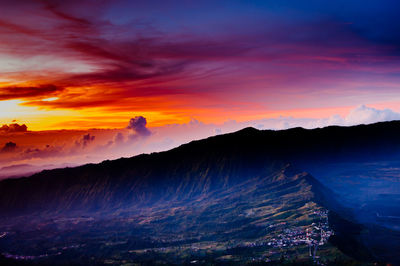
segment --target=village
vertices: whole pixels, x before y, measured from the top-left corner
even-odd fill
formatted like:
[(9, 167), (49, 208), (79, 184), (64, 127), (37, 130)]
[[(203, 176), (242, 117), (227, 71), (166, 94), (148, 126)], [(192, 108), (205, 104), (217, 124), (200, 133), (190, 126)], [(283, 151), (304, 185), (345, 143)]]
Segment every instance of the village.
[[(216, 259), (227, 260), (237, 260), (251, 262), (269, 262), (281, 259), (290, 259), (296, 256), (300, 256), (311, 260), (316, 264), (322, 264), (318, 253), (319, 249), (327, 243), (330, 236), (334, 234), (333, 230), (329, 227), (328, 211), (324, 209), (317, 209), (310, 212), (311, 219), (309, 224), (302, 225), (297, 222), (277, 220), (264, 225), (265, 235), (261, 238), (251, 241), (231, 241), (223, 243), (219, 243), (214, 241), (202, 241), (189, 244), (156, 247), (136, 250), (128, 250), (129, 254), (143, 255), (156, 253), (168, 255), (173, 253), (180, 254), (178, 257), (186, 254), (190, 254), (197, 258), (201, 258), (201, 254), (205, 254), (212, 250), (215, 252), (220, 252), (221, 256)], [(7, 253), (2, 254), (4, 257), (19, 260), (31, 260), (40, 259), (51, 256), (59, 256), (68, 249), (78, 249), (86, 244), (75, 244), (57, 248), (53, 248), (50, 253), (35, 256), (29, 255), (19, 255)], [(105, 246), (118, 245), (124, 245), (127, 241), (106, 241)], [(250, 249), (254, 251), (242, 253), (241, 249)], [(202, 260), (192, 260), (190, 264), (196, 264)], [(2, 232), (0, 237), (5, 237), (9, 232)]]
[[(301, 226), (295, 226), (289, 225), (285, 222), (281, 222), (268, 225), (266, 229), (271, 232), (275, 231), (277, 233), (265, 240), (260, 240), (252, 242), (248, 242), (239, 244), (238, 247), (265, 247), (270, 250), (270, 254), (278, 254), (284, 252), (285, 249), (303, 245), (308, 247), (308, 256), (314, 260), (314, 262), (318, 263), (319, 256), (318, 255), (318, 248), (326, 244), (330, 236), (334, 235), (333, 230), (329, 227), (328, 212), (327, 210), (318, 210), (313, 212), (313, 215), (319, 218), (319, 222), (314, 222), (309, 225)], [(263, 258), (264, 262), (265, 258)]]

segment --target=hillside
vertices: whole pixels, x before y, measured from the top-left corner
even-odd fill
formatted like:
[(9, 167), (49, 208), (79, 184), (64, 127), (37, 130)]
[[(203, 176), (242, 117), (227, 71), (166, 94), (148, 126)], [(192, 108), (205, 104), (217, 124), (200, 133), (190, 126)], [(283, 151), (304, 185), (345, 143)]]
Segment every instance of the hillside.
[[(306, 173), (298, 172), (288, 164), (280, 168), (268, 169), (254, 174), (246, 179), (233, 179), (225, 178), (225, 183), (213, 184), (206, 180), (201, 191), (197, 191), (197, 186), (193, 189), (193, 183), (184, 181), (176, 184), (172, 183), (163, 189), (154, 183), (153, 185), (163, 196), (155, 196), (151, 193), (136, 194), (134, 200), (124, 199), (124, 203), (118, 202), (113, 209), (111, 203), (118, 200), (104, 200), (105, 208), (85, 208), (84, 204), (68, 205), (60, 202), (51, 203), (30, 213), (28, 223), (26, 214), (3, 220), (3, 230), (8, 233), (0, 242), (3, 253), (10, 257), (23, 253), (42, 263), (58, 263), (72, 261), (79, 263), (105, 263), (104, 257), (116, 263), (120, 263), (119, 257), (133, 261), (152, 262), (184, 263), (195, 260), (220, 262), (227, 261), (242, 263), (253, 259), (278, 261), (282, 254), (289, 260), (312, 261), (308, 253), (321, 243), (317, 255), (324, 254), (322, 261), (348, 258), (328, 242), (328, 238), (333, 232), (328, 222), (328, 210), (322, 204), (332, 197), (331, 192), (323, 187), (318, 181)], [(322, 227), (323, 233), (313, 228), (313, 222)], [(37, 203), (30, 203), (30, 208), (35, 208)], [(148, 251), (153, 252), (149, 260)], [(190, 189), (184, 187), (189, 185)]]
[[(354, 216), (340, 201), (340, 197), (303, 170), (327, 163), (367, 162), (395, 158), (400, 150), (400, 121), (355, 127), (332, 127), (310, 130), (298, 128), (282, 131), (259, 131), (250, 127), (234, 133), (192, 142), (169, 151), (70, 168), (45, 171), (26, 178), (4, 180), (0, 182), (0, 230), (4, 235), (0, 240), (2, 254), (12, 258), (21, 253), (43, 262), (56, 263), (73, 258), (78, 262), (103, 263), (108, 260), (118, 263), (122, 260), (146, 261), (146, 252), (152, 252), (150, 257), (160, 262), (183, 263), (193, 260), (243, 262), (256, 258), (261, 261), (277, 261), (281, 259), (305, 262), (312, 259), (309, 254), (315, 246), (314, 240), (321, 242), (320, 261), (351, 260), (375, 261), (373, 249), (365, 247), (361, 227), (350, 222)], [(307, 231), (313, 232), (315, 240), (307, 236)], [(344, 235), (350, 236), (347, 242), (343, 243)], [(323, 229), (315, 231), (313, 223)], [(332, 233), (332, 244), (327, 240)], [(342, 253), (355, 257), (350, 258)]]
[[(91, 210), (103, 209), (108, 206), (114, 208), (127, 202), (146, 205), (161, 199), (193, 197), (220, 187), (232, 185), (257, 173), (270, 171), (275, 167), (288, 163), (295, 164), (300, 170), (316, 163), (350, 161), (367, 161), (396, 156), (400, 153), (400, 122), (390, 122), (365, 126), (345, 127), (329, 127), (321, 129), (308, 130), (297, 128), (281, 131), (259, 131), (253, 128), (248, 128), (232, 134), (213, 137), (184, 145), (170, 151), (105, 162), (97, 165), (87, 165), (75, 168), (58, 169), (39, 173), (28, 178), (0, 181), (0, 210), (4, 212), (32, 211), (38, 208), (58, 208), (64, 210), (82, 209)], [(153, 184), (158, 184), (160, 191), (155, 190)]]

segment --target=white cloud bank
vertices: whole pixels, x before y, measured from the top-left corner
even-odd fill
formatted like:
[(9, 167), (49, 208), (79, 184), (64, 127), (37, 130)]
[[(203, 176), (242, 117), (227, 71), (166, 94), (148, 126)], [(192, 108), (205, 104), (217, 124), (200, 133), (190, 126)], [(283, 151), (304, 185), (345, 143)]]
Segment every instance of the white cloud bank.
[(271, 129), (278, 130), (296, 127), (301, 127), (310, 129), (313, 128), (324, 127), (333, 125), (344, 126), (349, 126), (363, 124), (370, 124), (378, 122), (383, 122), (387, 121), (400, 120), (400, 114), (390, 109), (385, 109), (381, 110), (370, 107), (364, 105), (360, 105), (349, 112), (349, 114), (343, 117), (337, 114), (331, 116), (327, 118), (316, 119), (308, 118), (279, 117), (277, 118), (256, 120), (237, 124), (245, 126), (251, 126), (260, 129)]
[(400, 120), (400, 113), (395, 112), (390, 109), (379, 110), (374, 108), (368, 107), (364, 105), (362, 105), (354, 109), (345, 117), (344, 121), (344, 125), (368, 124), (379, 122), (396, 120)]

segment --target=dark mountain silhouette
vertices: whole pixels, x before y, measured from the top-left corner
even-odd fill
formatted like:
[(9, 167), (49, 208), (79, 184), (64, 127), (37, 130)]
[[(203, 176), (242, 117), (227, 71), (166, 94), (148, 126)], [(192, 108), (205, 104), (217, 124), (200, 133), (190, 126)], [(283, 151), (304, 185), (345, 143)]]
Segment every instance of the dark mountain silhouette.
[[(311, 213), (318, 213), (321, 207), (331, 211), (331, 226), (337, 231), (332, 241), (342, 251), (358, 260), (370, 261), (387, 258), (379, 258), (365, 240), (366, 236), (361, 233), (367, 227), (355, 224), (354, 214), (342, 204), (340, 197), (306, 171), (326, 163), (373, 162), (379, 160), (392, 160), (398, 157), (400, 150), (400, 122), (390, 122), (350, 127), (331, 127), (309, 130), (298, 128), (280, 131), (260, 130), (247, 128), (237, 132), (192, 142), (166, 152), (155, 153), (76, 167), (43, 171), (30, 177), (0, 181), (0, 225), (10, 231), (57, 226), (58, 230), (72, 219), (72, 228), (86, 232), (83, 228), (93, 229), (92, 219), (98, 221), (96, 228), (124, 228), (129, 224), (132, 232), (143, 241), (142, 246), (151, 246), (155, 243), (171, 242), (175, 235), (179, 243), (191, 242), (195, 239), (228, 243), (232, 240), (258, 238), (265, 232), (259, 227), (276, 223), (298, 226), (311, 220)], [(24, 241), (24, 235), (15, 233), (14, 244), (21, 248), (17, 241)], [(149, 235), (157, 237), (157, 241), (148, 239)]]

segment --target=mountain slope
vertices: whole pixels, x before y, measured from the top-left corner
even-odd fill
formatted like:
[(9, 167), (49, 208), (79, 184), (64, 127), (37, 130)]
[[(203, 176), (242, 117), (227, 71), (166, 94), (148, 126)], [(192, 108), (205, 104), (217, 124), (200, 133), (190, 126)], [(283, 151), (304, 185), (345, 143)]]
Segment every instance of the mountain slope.
[[(363, 126), (349, 127), (330, 127), (321, 129), (307, 130), (299, 128), (282, 131), (260, 131), (250, 128), (235, 133), (193, 142), (167, 152), (139, 156), (131, 158), (104, 162), (98, 165), (86, 165), (81, 167), (44, 171), (29, 178), (0, 181), (0, 208), (3, 212), (18, 211), (30, 211), (39, 208), (54, 208), (65, 210), (81, 209), (94, 210), (122, 206), (126, 203), (141, 205), (151, 204), (162, 199), (193, 197), (215, 188), (232, 185), (261, 171), (269, 171), (278, 165), (290, 163), (300, 166), (330, 161), (367, 160), (375, 160), (380, 157), (397, 156), (400, 151), (400, 121)], [(159, 184), (156, 189), (152, 184)]]
[[(4, 237), (0, 238), (0, 251), (10, 257), (23, 251), (37, 258), (44, 254), (53, 254), (45, 261), (55, 263), (74, 258), (80, 263), (93, 263), (92, 256), (98, 264), (110, 258), (116, 261), (123, 258), (138, 261), (147, 260), (143, 253), (148, 248), (153, 252), (150, 257), (161, 262), (182, 263), (194, 258), (245, 262), (256, 256), (260, 260), (285, 258), (307, 261), (309, 253), (315, 244), (306, 231), (311, 231), (321, 242), (321, 260), (351, 260), (326, 241), (332, 226), (336, 229), (335, 243), (350, 255), (358, 253), (357, 259), (371, 260), (370, 252), (362, 247), (360, 233), (363, 228), (358, 226), (351, 246), (344, 245), (343, 240), (353, 224), (347, 220), (353, 216), (337, 202), (338, 196), (312, 176), (302, 170), (330, 162), (370, 162), (379, 159), (396, 159), (400, 150), (400, 122), (390, 122), (365, 126), (347, 127), (332, 127), (310, 130), (298, 128), (282, 131), (261, 131), (249, 128), (234, 133), (192, 142), (169, 151), (70, 168), (45, 171), (26, 178), (4, 180), (0, 182), (0, 232), (4, 231)], [(334, 219), (328, 224), (328, 210)], [(320, 231), (315, 231), (313, 223), (319, 225)]]
[[(318, 243), (322, 243), (318, 252), (324, 255), (322, 261), (328, 261), (338, 257), (348, 258), (329, 244), (326, 236), (332, 234), (327, 221), (327, 209), (322, 205), (328, 198), (332, 198), (333, 194), (307, 173), (299, 172), (289, 164), (261, 170), (254, 171), (245, 178), (224, 178), (225, 181), (211, 185), (207, 178), (201, 185), (204, 189), (198, 192), (191, 182), (184, 181), (170, 184), (162, 183), (165, 188), (160, 188), (156, 183), (152, 185), (165, 195), (155, 197), (151, 194), (144, 193), (117, 205), (94, 211), (92, 207), (87, 209), (78, 204), (66, 210), (60, 208), (73, 206), (69, 204), (52, 203), (27, 215), (18, 216), (2, 220), (2, 226), (6, 227), (9, 235), (0, 240), (0, 250), (10, 258), (22, 252), (42, 263), (76, 262), (80, 264), (105, 263), (104, 257), (121, 264), (121, 257), (126, 260), (146, 262), (150, 258), (151, 265), (156, 261), (181, 264), (198, 259), (215, 262), (225, 260), (242, 264), (256, 257), (262, 260), (279, 260), (282, 254), (288, 258), (306, 262), (312, 258), (308, 256), (308, 244), (312, 250)], [(315, 230), (312, 223), (317, 223), (324, 231)], [(65, 194), (61, 194), (60, 198), (69, 199)], [(32, 203), (30, 207), (35, 208), (37, 203)], [(106, 200), (105, 205), (114, 202)], [(144, 255), (150, 250), (152, 255)], [(189, 189), (184, 188), (189, 185)]]

